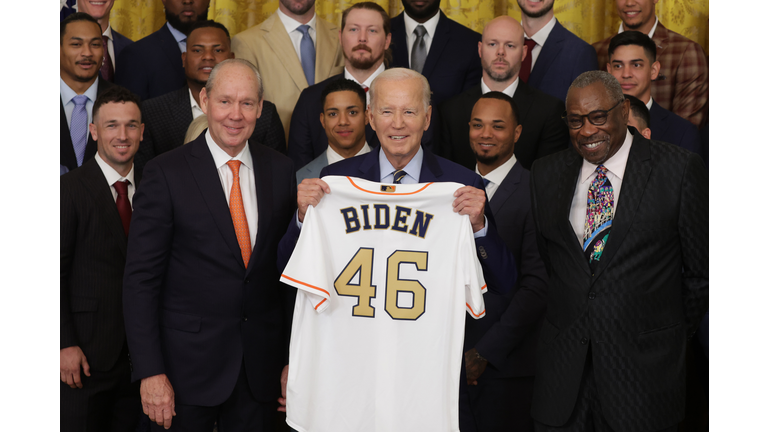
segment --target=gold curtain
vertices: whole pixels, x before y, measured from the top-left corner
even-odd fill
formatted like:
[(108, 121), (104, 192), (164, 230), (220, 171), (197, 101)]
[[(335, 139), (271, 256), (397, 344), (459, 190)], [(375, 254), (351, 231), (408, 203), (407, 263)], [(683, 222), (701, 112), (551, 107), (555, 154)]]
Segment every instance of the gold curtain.
[[(564, 26), (589, 43), (593, 43), (615, 34), (620, 23), (615, 5), (615, 0), (557, 0), (554, 7), (555, 15)], [(701, 44), (707, 54), (709, 38), (709, 0), (659, 0), (656, 9), (657, 16), (666, 27)], [(133, 40), (137, 40), (157, 30), (165, 21), (162, 2), (158, 0), (116, 0), (111, 15), (111, 21), (114, 28)], [(278, 8), (279, 0), (210, 0), (209, 18), (224, 24), (233, 35), (262, 22)], [(442, 0), (441, 8), (447, 16), (481, 33), (485, 24), (496, 16), (507, 14), (519, 20), (520, 10), (516, 0)], [(342, 11), (357, 1), (337, 0), (317, 0), (316, 11), (321, 18), (340, 24)], [(374, 0), (394, 17), (402, 11), (401, 0)]]

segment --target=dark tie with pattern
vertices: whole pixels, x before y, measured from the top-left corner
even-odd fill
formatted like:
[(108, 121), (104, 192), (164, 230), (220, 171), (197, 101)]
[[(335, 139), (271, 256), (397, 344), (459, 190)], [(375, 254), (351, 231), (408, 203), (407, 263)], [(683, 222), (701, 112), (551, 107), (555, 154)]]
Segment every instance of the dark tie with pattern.
[(103, 78), (108, 81), (113, 82), (114, 70), (113, 64), (108, 48), (108, 37), (103, 35), (102, 37), (103, 43), (103, 62), (100, 71)]
[(596, 267), (603, 253), (610, 231), (612, 224), (614, 204), (613, 189), (609, 179), (607, 177), (607, 170), (603, 165), (599, 165), (596, 170), (597, 176), (592, 182), (588, 190), (588, 196), (586, 210), (584, 241), (583, 245), (584, 249), (584, 253), (593, 271)]
[(303, 34), (300, 43), (301, 63), (308, 85), (313, 85), (315, 82), (315, 63), (316, 57), (315, 48), (309, 33), (310, 26), (306, 25), (301, 25), (296, 29)]
[(130, 182), (126, 180), (127, 181), (116, 181), (113, 185), (117, 193), (116, 204), (126, 236), (128, 236), (131, 217), (132, 215), (132, 208), (128, 197), (128, 193), (127, 189)]
[(416, 38), (412, 46), (411, 55), (411, 69), (421, 73), (423, 69), (427, 55), (426, 44), (424, 36), (427, 32), (423, 25), (418, 25), (414, 31)]
[(396, 184), (400, 184), (402, 180), (406, 175), (407, 173), (403, 170), (396, 170), (393, 175), (395, 185)]
[(527, 83), (529, 78), (532, 67), (532, 51), (536, 44), (534, 40), (526, 38), (524, 43), (527, 48), (527, 54), (525, 58), (522, 63), (520, 71), (519, 76), (522, 81)]

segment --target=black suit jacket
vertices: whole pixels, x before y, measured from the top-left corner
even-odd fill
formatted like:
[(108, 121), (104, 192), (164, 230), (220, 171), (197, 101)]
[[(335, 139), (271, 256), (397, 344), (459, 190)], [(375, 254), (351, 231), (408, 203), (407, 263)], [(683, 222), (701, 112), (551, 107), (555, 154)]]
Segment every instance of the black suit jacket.
[(699, 131), (691, 122), (662, 107), (654, 101), (650, 110), (650, 126), (652, 139), (670, 143), (700, 155), (704, 159)]
[(633, 138), (610, 235), (597, 268), (592, 272), (569, 220), (571, 204), (583, 159), (572, 149), (542, 159), (534, 164), (531, 183), (533, 211), (540, 253), (549, 274), (547, 311), (539, 343), (532, 415), (539, 422), (555, 426), (563, 425), (572, 414), (581, 382), (588, 351), (591, 347), (594, 380), (604, 415), (612, 429), (631, 432), (666, 429), (683, 419), (685, 400), (685, 340), (693, 335), (708, 307), (708, 175), (700, 157), (670, 144), (647, 140), (630, 127)]
[(123, 49), (132, 44), (134, 44), (132, 40), (119, 33), (113, 28), (111, 28), (112, 34), (114, 52), (115, 60), (118, 58)]
[[(514, 154), (525, 169), (530, 169), (533, 161), (541, 157), (564, 149), (569, 146), (569, 137), (568, 130), (561, 117), (565, 110), (564, 102), (533, 88), (519, 80), (513, 99), (517, 105), (519, 116), (518, 123), (522, 125), (522, 132), (515, 146)], [(482, 94), (479, 81), (474, 87), (439, 106), (442, 126), (435, 152), (436, 154), (458, 163), (473, 170), (476, 162), (475, 156), (469, 144), (469, 123), (473, 107)]]
[(514, 377), (535, 375), (535, 351), (546, 306), (547, 274), (536, 243), (536, 235), (531, 208), (529, 171), (524, 169), (519, 163), (515, 163), (490, 200), (490, 206), (496, 222), (497, 231), (516, 259), (518, 279), (516, 288), (503, 296), (489, 291), (484, 296), (486, 316), (481, 320), (466, 319), (465, 352), (474, 347), (490, 363), (480, 379), (492, 379), (498, 377)]
[(292, 164), (286, 156), (260, 145), (249, 144), (254, 167), (258, 212), (258, 232), (248, 267), (244, 265), (227, 201), (211, 154), (203, 135), (195, 141), (154, 158), (145, 166), (142, 187), (135, 196), (125, 273), (123, 298), (126, 329), (133, 367), (133, 380), (166, 373), (174, 389), (177, 403), (204, 406), (218, 406), (230, 396), (244, 363), (250, 389), (257, 400), (272, 403), (280, 394), (280, 374), (287, 361), (287, 343), (293, 290), (280, 285), (275, 260), (277, 243), (296, 209), (296, 182)]
[[(188, 128), (193, 119), (189, 96), (189, 87), (185, 86), (180, 89), (146, 101), (142, 103), (142, 112), (145, 129), (142, 142), (135, 159), (137, 168), (140, 172), (149, 160), (160, 154), (183, 145), (185, 136)], [(286, 152), (284, 131), (274, 104), (264, 100), (261, 116), (257, 119), (255, 127), (249, 142), (261, 144), (274, 149), (282, 153)]]
[(583, 72), (598, 69), (596, 50), (591, 45), (566, 29), (555, 19), (555, 25), (543, 45), (527, 82), (530, 86), (559, 99), (564, 102), (568, 89), (573, 81)]
[(124, 86), (139, 96), (141, 100), (145, 100), (156, 97), (180, 88), (186, 84), (186, 80), (180, 50), (177, 43), (166, 24), (163, 24), (159, 30), (124, 48), (117, 58), (115, 74), (115, 83)]
[[(448, 18), (443, 12), (439, 11), (440, 16), (435, 32), (422, 72), (429, 82), (432, 92), (432, 105), (436, 106), (446, 100), (465, 91), (478, 82), (482, 76), (482, 68), (478, 52), (478, 44), (481, 40), (480, 34)], [(410, 62), (408, 51), (403, 13), (391, 19), (391, 27), (392, 39), (391, 44), (393, 59), (391, 67), (398, 67), (409, 68)]]
[[(92, 370), (106, 372), (114, 366), (124, 345), (125, 337), (122, 308), (122, 289), (127, 241), (119, 214), (109, 184), (95, 159), (91, 158), (78, 169), (60, 176), (60, 348), (79, 346), (85, 355)], [(139, 176), (135, 175), (134, 179), (138, 187)]]
[[(484, 271), (484, 276), (489, 290), (503, 294), (512, 290), (517, 278), (517, 271), (514, 257), (504, 245), (495, 228), (495, 221), (489, 205), (486, 200), (485, 211), (489, 224), (486, 236), (475, 239), (479, 259)], [(436, 156), (425, 148), (419, 183), (438, 182), (455, 182), (484, 190), (484, 183), (479, 175), (442, 158)], [(380, 183), (379, 153), (380, 147), (366, 154), (343, 160), (327, 166), (320, 171), (320, 178), (327, 175), (346, 175)], [(294, 249), (300, 233), (294, 218), (280, 243), (278, 254), (278, 265), (281, 270), (285, 267)]]
[[(77, 161), (70, 133), (69, 124), (64, 110), (64, 106), (60, 98), (60, 164), (65, 166), (71, 171), (77, 168)], [(97, 143), (93, 139), (89, 131), (87, 134), (88, 141), (86, 147), (83, 163), (93, 158), (97, 151)], [(108, 81), (99, 78), (98, 77), (97, 94), (99, 95), (105, 90), (114, 85)]]

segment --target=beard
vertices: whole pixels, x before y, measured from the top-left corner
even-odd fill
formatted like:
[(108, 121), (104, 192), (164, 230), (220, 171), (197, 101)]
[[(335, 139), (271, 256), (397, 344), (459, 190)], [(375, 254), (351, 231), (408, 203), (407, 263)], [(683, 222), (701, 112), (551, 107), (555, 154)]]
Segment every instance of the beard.
[(416, 20), (427, 19), (432, 17), (439, 10), (440, 2), (439, 0), (435, 0), (432, 4), (428, 5), (425, 9), (420, 10), (414, 9), (408, 1), (404, 1), (402, 2), (405, 12), (412, 18)]
[(522, 12), (527, 16), (531, 18), (537, 18), (541, 17), (545, 15), (550, 11), (552, 10), (554, 3), (554, 1), (548, 5), (548, 6), (541, 10), (537, 12), (530, 13), (524, 8), (522, 0), (518, 0), (518, 4), (521, 9)]
[(184, 34), (188, 36), (192, 28), (197, 22), (206, 21), (208, 14), (208, 9), (206, 9), (205, 13), (199, 15), (195, 21), (190, 21), (186, 22), (182, 21), (179, 15), (175, 15), (165, 10), (165, 16), (168, 23), (174, 28), (178, 30)]
[[(363, 70), (367, 70), (373, 67), (380, 59), (375, 58), (371, 57), (360, 58), (354, 57), (350, 58), (344, 53), (345, 59), (349, 61), (351, 66), (356, 69)], [(361, 49), (366, 50), (368, 53), (372, 53), (372, 50), (366, 45), (361, 44), (353, 47), (353, 52)]]
[(488, 156), (482, 155), (475, 152), (475, 157), (478, 162), (485, 165), (493, 165), (497, 162), (499, 158), (499, 154), (498, 153), (494, 155)]
[(497, 82), (505, 82), (509, 80), (519, 72), (521, 65), (519, 64), (515, 67), (511, 67), (505, 71), (501, 72), (497, 72), (492, 69), (491, 64), (487, 64), (484, 60), (481, 59), (483, 69), (489, 77), (493, 80)]
[(301, 16), (307, 13), (314, 5), (316, 1), (308, 1), (304, 4), (298, 3), (300, 4), (292, 4), (290, 0), (280, 0), (281, 4), (292, 13), (296, 15)]

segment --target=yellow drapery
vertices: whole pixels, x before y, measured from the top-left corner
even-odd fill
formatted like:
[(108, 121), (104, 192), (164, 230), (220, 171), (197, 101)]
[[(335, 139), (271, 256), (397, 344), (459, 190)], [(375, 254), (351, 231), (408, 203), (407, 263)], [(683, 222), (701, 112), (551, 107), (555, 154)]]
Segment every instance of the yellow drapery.
[[(620, 21), (616, 12), (615, 0), (558, 0), (554, 6), (555, 16), (561, 24), (589, 43), (593, 43), (610, 36), (617, 31)], [(668, 28), (700, 43), (707, 54), (709, 38), (709, 0), (659, 0), (655, 10), (660, 21)], [(157, 30), (165, 21), (162, 2), (158, 0), (116, 0), (110, 17), (114, 28), (133, 40), (137, 40)], [(233, 35), (261, 22), (277, 9), (280, 0), (210, 0), (209, 18), (224, 24)], [(515, 0), (442, 0), (441, 8), (447, 16), (479, 32), (494, 17), (505, 14), (520, 19), (520, 8)], [(321, 18), (340, 24), (342, 10), (358, 1), (335, 0), (331, 1), (317, 0), (316, 11)], [(394, 17), (402, 11), (401, 0), (375, 0)]]

